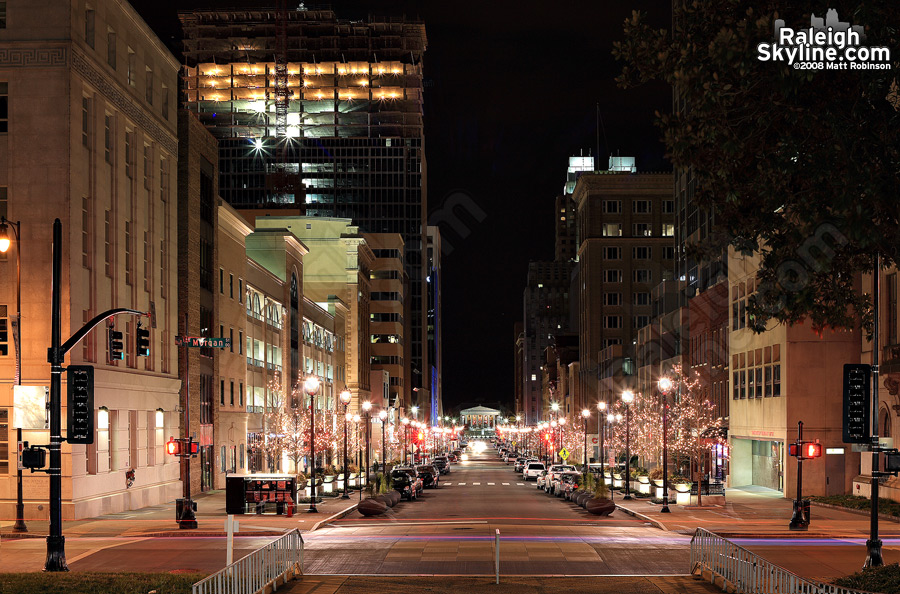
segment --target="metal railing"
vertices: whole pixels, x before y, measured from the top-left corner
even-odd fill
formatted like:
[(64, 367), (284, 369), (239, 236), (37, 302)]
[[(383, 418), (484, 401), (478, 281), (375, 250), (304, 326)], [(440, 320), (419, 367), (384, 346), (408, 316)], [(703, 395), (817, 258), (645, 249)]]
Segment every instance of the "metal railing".
[(872, 594), (867, 592), (808, 580), (768, 561), (754, 553), (726, 539), (699, 527), (694, 534), (691, 541), (691, 573), (706, 570), (730, 583), (738, 592), (749, 594)]
[(287, 574), (298, 574), (302, 572), (303, 550), (303, 540), (298, 530), (294, 529), (283, 536), (256, 550), (221, 570), (193, 584), (192, 594), (252, 594), (263, 591), (271, 583), (273, 591), (277, 589), (278, 580), (287, 578)]

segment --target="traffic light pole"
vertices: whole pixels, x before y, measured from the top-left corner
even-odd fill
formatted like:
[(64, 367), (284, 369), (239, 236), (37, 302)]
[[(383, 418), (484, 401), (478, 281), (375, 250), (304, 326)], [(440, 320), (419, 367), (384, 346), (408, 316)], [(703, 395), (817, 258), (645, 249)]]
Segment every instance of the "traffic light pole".
[[(184, 437), (183, 442), (187, 447), (182, 449), (181, 458), (183, 482), (183, 497), (182, 514), (178, 521), (180, 529), (197, 529), (198, 525), (193, 509), (193, 503), (191, 497), (191, 462), (192, 456), (190, 442), (190, 375), (189, 371), (190, 351), (185, 351), (184, 383), (185, 389), (183, 402), (184, 414)], [(184, 318), (184, 336), (189, 335), (188, 315), (185, 311)]]
[(126, 313), (142, 316), (145, 312), (124, 308), (117, 308), (103, 312), (84, 325), (64, 343), (60, 345), (61, 319), (60, 292), (61, 278), (62, 242), (61, 221), (57, 217), (53, 224), (51, 283), (51, 346), (48, 352), (48, 361), (51, 365), (49, 409), (50, 425), (49, 464), (49, 533), (47, 539), (47, 553), (44, 570), (50, 572), (68, 571), (65, 552), (65, 539), (62, 533), (61, 443), (63, 439), (61, 433), (61, 376), (66, 354), (97, 325), (107, 318), (122, 313)]
[(808, 530), (809, 519), (805, 517), (802, 495), (802, 463), (804, 459), (802, 448), (804, 443), (802, 434), (803, 426), (803, 422), (798, 420), (797, 459), (797, 490), (796, 497), (794, 501), (792, 518), (789, 524), (789, 529), (794, 530)]
[(867, 556), (863, 568), (883, 566), (882, 543), (879, 537), (879, 480), (881, 476), (879, 426), (878, 418), (879, 414), (878, 384), (879, 378), (879, 311), (880, 305), (879, 298), (881, 263), (880, 254), (876, 253), (873, 277), (873, 290), (872, 294), (874, 307), (873, 334), (872, 365), (872, 433), (871, 440), (872, 462), (872, 479), (870, 485), (870, 537), (866, 542)]

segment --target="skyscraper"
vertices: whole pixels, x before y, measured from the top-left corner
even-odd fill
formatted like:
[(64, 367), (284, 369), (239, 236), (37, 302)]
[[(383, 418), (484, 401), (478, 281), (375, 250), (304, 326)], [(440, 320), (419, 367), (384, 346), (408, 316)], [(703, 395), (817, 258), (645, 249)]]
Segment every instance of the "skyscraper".
[(425, 326), (426, 306), (424, 259), (426, 204), (424, 142), (422, 118), (422, 60), (427, 42), (423, 23), (388, 17), (357, 21), (339, 20), (332, 10), (307, 10), (302, 7), (295, 9), (212, 9), (181, 12), (184, 37), (183, 101), (187, 109), (195, 112), (219, 141), (221, 197), (237, 208), (282, 208), (293, 212), (284, 214), (349, 218), (365, 233), (401, 233), (405, 244), (411, 299), (410, 331), (413, 387), (429, 387)]

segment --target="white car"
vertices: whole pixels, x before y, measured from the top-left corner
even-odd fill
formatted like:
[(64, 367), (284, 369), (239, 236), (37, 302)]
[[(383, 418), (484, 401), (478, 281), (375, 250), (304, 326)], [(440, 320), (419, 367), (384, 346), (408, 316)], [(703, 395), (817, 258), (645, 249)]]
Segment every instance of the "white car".
[(556, 465), (551, 465), (546, 476), (544, 478), (544, 482), (539, 487), (547, 492), (551, 492), (554, 481), (557, 480), (557, 475), (563, 472), (575, 471), (575, 466), (558, 464)]
[(545, 469), (545, 464), (538, 462), (530, 462), (525, 465), (523, 472), (523, 480), (527, 481), (532, 479), (536, 480), (539, 474)]

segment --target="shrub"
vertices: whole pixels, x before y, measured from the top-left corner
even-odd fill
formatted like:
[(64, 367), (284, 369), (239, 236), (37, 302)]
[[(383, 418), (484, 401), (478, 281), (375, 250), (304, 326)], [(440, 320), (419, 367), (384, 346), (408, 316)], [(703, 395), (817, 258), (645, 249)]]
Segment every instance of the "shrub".
[(648, 476), (648, 471), (645, 467), (637, 466), (632, 466), (630, 472), (632, 476)]
[(594, 477), (592, 473), (588, 473), (585, 477), (579, 479), (580, 489), (586, 492), (590, 492), (594, 490), (595, 486), (599, 481)]
[(663, 480), (663, 471), (662, 467), (657, 467), (653, 469), (653, 470), (649, 472), (648, 478), (651, 480)]
[(886, 565), (879, 567), (864, 569), (859, 572), (833, 581), (837, 585), (843, 587), (863, 590), (873, 592), (880, 592), (886, 594), (896, 594), (900, 593), (900, 565), (894, 564)]
[(596, 480), (594, 484), (592, 491), (594, 498), (599, 499), (608, 499), (609, 495), (609, 490), (605, 482), (606, 481)]

